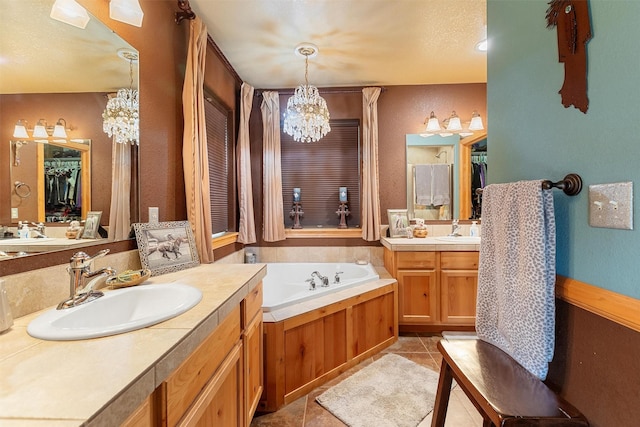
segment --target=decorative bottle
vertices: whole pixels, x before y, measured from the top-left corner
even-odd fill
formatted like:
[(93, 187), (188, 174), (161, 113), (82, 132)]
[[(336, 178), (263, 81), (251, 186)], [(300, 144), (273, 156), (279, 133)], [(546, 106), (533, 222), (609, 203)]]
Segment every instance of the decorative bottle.
[(470, 228), (470, 236), (475, 237), (479, 237), (479, 228), (477, 224), (477, 221), (472, 221), (472, 224)]

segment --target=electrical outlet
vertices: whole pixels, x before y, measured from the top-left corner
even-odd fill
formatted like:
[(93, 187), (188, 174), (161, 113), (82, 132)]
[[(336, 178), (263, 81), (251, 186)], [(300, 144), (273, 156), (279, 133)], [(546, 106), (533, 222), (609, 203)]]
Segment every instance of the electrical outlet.
[(593, 227), (624, 229), (633, 230), (633, 182), (621, 182), (619, 183), (589, 185), (589, 225)]
[(157, 207), (149, 207), (149, 223), (157, 224), (159, 221), (159, 208)]
[(11, 208), (11, 219), (18, 219), (19, 217), (19, 208)]

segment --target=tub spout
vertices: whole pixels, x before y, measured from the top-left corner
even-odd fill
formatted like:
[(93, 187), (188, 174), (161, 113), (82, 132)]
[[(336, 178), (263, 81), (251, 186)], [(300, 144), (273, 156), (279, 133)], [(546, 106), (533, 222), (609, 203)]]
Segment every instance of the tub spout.
[(325, 276), (321, 275), (318, 271), (314, 271), (311, 275), (313, 279), (313, 277), (314, 275), (320, 279), (322, 283), (321, 286), (324, 287), (328, 287), (329, 285), (329, 280), (327, 276)]

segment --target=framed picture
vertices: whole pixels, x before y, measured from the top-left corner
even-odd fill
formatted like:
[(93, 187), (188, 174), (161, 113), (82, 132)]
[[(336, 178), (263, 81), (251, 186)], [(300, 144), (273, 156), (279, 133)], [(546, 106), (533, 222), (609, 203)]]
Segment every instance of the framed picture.
[(407, 209), (387, 209), (388, 218), (389, 222), (389, 235), (391, 238), (396, 237), (406, 237), (406, 233), (405, 229), (409, 226), (409, 222), (407, 213)]
[(133, 223), (142, 267), (150, 270), (152, 276), (186, 269), (199, 265), (199, 258), (190, 224), (188, 221), (176, 221), (172, 222), (148, 223)]
[(89, 211), (86, 218), (82, 235), (82, 239), (92, 239), (99, 238), (98, 230), (99, 230), (102, 211)]

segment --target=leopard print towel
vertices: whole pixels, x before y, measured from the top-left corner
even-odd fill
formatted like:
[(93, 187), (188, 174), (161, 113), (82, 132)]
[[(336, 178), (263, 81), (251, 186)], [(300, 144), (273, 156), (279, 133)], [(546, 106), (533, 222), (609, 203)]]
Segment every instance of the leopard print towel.
[(546, 378), (549, 363), (553, 357), (555, 325), (555, 222), (552, 190), (542, 190), (540, 181), (521, 181), (513, 183), (488, 185), (483, 191), (482, 214), (482, 234), (478, 280), (476, 327), (478, 337), (499, 347), (540, 379)]

